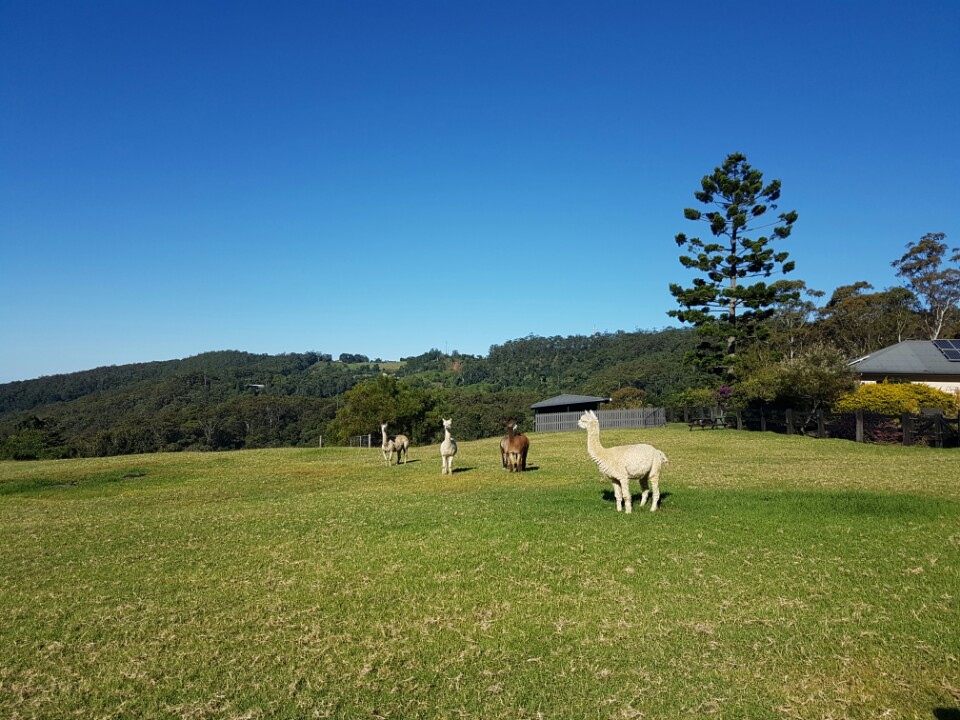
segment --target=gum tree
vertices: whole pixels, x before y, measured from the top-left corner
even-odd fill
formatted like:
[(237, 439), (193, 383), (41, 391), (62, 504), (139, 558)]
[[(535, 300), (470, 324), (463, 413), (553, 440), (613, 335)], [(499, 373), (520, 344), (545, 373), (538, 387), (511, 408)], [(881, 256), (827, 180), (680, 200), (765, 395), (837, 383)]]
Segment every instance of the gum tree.
[(949, 315), (957, 313), (960, 302), (960, 248), (954, 247), (948, 251), (944, 233), (928, 233), (915, 243), (908, 243), (906, 253), (891, 264), (917, 299), (917, 306), (929, 339), (933, 340), (938, 338)]
[(685, 219), (706, 223), (712, 237), (703, 239), (680, 233), (675, 236), (676, 244), (687, 252), (678, 258), (683, 266), (698, 273), (691, 286), (685, 287), (675, 283), (668, 288), (681, 307), (667, 314), (695, 327), (702, 340), (694, 358), (705, 369), (724, 376), (733, 376), (738, 345), (765, 333), (763, 322), (772, 315), (776, 305), (799, 299), (799, 293), (788, 285), (766, 282), (762, 279), (792, 271), (795, 263), (788, 261), (788, 252), (774, 250), (773, 243), (787, 239), (798, 216), (795, 211), (779, 213), (774, 220), (769, 214), (776, 211), (781, 192), (781, 180), (774, 180), (765, 185), (762, 173), (748, 164), (745, 154), (733, 153), (712, 173), (701, 178), (701, 189), (693, 195), (706, 209), (686, 208), (684, 212)]

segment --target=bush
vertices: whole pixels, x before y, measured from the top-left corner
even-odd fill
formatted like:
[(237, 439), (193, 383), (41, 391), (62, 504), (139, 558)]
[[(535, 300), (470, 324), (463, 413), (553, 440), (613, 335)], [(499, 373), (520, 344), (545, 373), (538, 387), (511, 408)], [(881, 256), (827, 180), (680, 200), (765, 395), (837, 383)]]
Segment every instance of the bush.
[(673, 404), (678, 407), (710, 407), (716, 404), (715, 390), (708, 388), (687, 388), (673, 395)]
[(833, 406), (833, 412), (851, 412), (859, 410), (886, 415), (898, 415), (904, 413), (918, 414), (921, 408), (936, 408), (948, 414), (956, 413), (958, 409), (957, 399), (950, 394), (923, 384), (892, 383), (863, 384), (854, 391), (843, 394)]

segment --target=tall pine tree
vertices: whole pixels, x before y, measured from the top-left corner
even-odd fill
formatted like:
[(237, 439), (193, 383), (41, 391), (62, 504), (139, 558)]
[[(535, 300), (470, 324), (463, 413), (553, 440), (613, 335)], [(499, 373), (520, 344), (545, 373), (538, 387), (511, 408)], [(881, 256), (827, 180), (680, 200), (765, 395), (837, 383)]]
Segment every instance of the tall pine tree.
[(679, 257), (682, 266), (700, 273), (689, 288), (671, 283), (670, 291), (681, 307), (667, 314), (696, 327), (701, 340), (695, 359), (703, 368), (729, 379), (733, 375), (738, 345), (764, 335), (763, 321), (768, 319), (777, 305), (800, 296), (786, 284), (768, 283), (758, 279), (792, 271), (794, 267), (786, 252), (774, 251), (773, 242), (787, 239), (798, 216), (795, 211), (780, 213), (774, 221), (766, 215), (776, 209), (782, 186), (778, 179), (764, 186), (762, 173), (749, 165), (745, 155), (733, 152), (712, 174), (704, 176), (694, 198), (711, 208), (703, 211), (687, 207), (684, 212), (685, 219), (706, 222), (714, 238), (706, 240), (680, 233), (675, 236), (676, 243), (688, 253)]

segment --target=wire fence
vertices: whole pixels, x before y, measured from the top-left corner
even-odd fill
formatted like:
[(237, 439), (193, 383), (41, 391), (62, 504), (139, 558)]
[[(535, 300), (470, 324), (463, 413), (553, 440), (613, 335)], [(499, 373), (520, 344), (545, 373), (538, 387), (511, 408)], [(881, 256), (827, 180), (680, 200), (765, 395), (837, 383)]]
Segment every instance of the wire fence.
[[(666, 409), (661, 407), (650, 407), (648, 408), (618, 409), (603, 409), (596, 411), (602, 429), (611, 428), (637, 428), (660, 427), (666, 424)], [(582, 411), (575, 412), (539, 413), (535, 416), (534, 428), (535, 432), (562, 432), (579, 430), (577, 422), (582, 415)]]

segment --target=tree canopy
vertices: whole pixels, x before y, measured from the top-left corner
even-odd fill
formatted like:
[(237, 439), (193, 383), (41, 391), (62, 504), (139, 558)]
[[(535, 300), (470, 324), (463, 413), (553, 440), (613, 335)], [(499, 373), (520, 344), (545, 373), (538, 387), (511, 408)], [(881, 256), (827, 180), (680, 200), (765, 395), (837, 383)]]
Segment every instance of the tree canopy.
[(907, 243), (907, 253), (890, 264), (897, 269), (897, 275), (905, 280), (906, 285), (915, 296), (925, 330), (929, 339), (938, 339), (949, 316), (957, 314), (960, 301), (960, 248), (955, 247), (948, 250), (944, 233), (928, 233), (916, 242)]
[(713, 238), (705, 240), (679, 233), (675, 236), (676, 244), (687, 252), (678, 258), (684, 267), (700, 273), (687, 288), (673, 282), (668, 288), (680, 307), (667, 313), (681, 321), (694, 325), (703, 340), (696, 355), (699, 362), (714, 373), (731, 375), (737, 344), (766, 331), (762, 322), (772, 315), (774, 304), (799, 295), (794, 289), (758, 279), (793, 271), (794, 263), (788, 260), (788, 253), (774, 249), (773, 242), (787, 240), (798, 217), (795, 211), (779, 213), (772, 223), (766, 215), (776, 210), (782, 189), (778, 179), (764, 185), (763, 174), (748, 163), (744, 153), (732, 153), (712, 173), (701, 178), (701, 189), (693, 194), (697, 200), (712, 209), (685, 208), (683, 216), (688, 220), (706, 223)]

